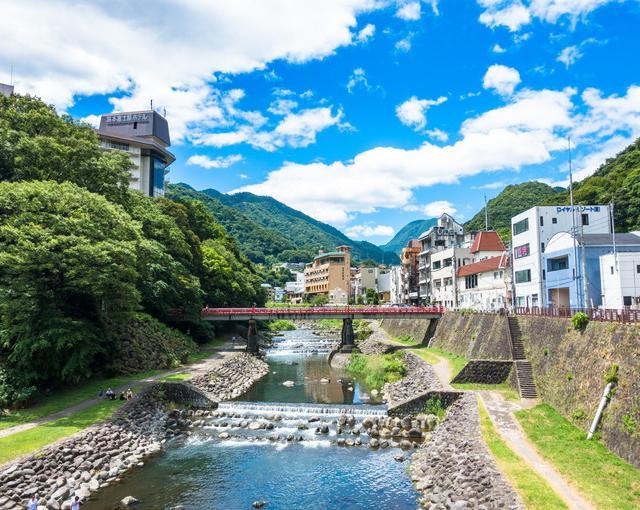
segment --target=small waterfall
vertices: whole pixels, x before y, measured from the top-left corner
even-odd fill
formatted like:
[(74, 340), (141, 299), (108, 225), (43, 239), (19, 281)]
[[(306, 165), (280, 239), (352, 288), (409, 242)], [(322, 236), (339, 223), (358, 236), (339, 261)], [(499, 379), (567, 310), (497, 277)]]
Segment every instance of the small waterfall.
[(327, 338), (313, 334), (310, 330), (302, 329), (284, 332), (280, 335), (273, 338), (273, 344), (267, 351), (267, 356), (272, 356), (296, 354), (327, 354), (332, 350), (339, 341), (338, 339)]
[(229, 413), (236, 413), (262, 415), (269, 414), (279, 414), (285, 416), (338, 416), (342, 415), (363, 416), (387, 416), (387, 410), (386, 406), (363, 405), (323, 404), (311, 404), (250, 402), (236, 401), (221, 402), (218, 407), (218, 411)]

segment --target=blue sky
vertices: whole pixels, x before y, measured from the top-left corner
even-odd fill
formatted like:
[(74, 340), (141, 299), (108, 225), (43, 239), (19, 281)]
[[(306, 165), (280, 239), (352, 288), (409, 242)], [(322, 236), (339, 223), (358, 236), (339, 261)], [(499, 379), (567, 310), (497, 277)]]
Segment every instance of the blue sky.
[(382, 244), (407, 222), (447, 211), (466, 221), (506, 185), (533, 179), (564, 186), (567, 180), (567, 136), (574, 142), (574, 169), (578, 177), (588, 176), (600, 163), (640, 135), (639, 1), (578, 0), (376, 1), (369, 0), (200, 2), (164, 0), (150, 10), (122, 1), (77, 3), (54, 0), (46, 2), (6, 2), (0, 7), (13, 22), (0, 28), (0, 36), (11, 43), (0, 46), (0, 81), (8, 81), (8, 69), (12, 64), (17, 91), (34, 93), (75, 116), (95, 123), (98, 115), (116, 110), (145, 109), (150, 98), (159, 109), (166, 107), (177, 161), (171, 166), (170, 181), (223, 191), (245, 190), (272, 196), (358, 238)]

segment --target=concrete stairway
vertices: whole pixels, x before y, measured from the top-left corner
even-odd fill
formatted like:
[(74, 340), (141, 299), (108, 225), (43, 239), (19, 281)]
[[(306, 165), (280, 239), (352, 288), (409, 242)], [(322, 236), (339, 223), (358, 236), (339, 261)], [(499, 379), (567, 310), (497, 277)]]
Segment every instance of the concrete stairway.
[(511, 342), (511, 349), (518, 382), (519, 391), (521, 398), (537, 398), (537, 392), (533, 377), (532, 365), (526, 358), (524, 347), (522, 340), (522, 333), (516, 316), (508, 316), (507, 318), (510, 338)]

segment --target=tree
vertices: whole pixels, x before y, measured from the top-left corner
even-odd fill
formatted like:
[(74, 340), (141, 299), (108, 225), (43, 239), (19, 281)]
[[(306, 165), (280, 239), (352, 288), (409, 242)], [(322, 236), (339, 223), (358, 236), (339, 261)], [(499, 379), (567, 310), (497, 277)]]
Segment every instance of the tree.
[(365, 297), (366, 295), (366, 304), (370, 304), (377, 305), (379, 304), (379, 299), (375, 289), (369, 288), (368, 289), (367, 287)]
[(90, 126), (74, 121), (69, 115), (59, 117), (54, 108), (33, 97), (14, 95), (8, 97), (0, 95), (0, 181), (41, 180), (70, 181), (93, 192), (101, 194), (118, 203), (124, 203), (128, 196), (129, 170), (132, 163), (127, 155), (118, 151), (106, 151), (101, 149), (97, 135)]
[(0, 349), (12, 372), (21, 374), (26, 383), (37, 384), (56, 381), (73, 382), (90, 375), (98, 356), (109, 351), (111, 325), (125, 323), (139, 307), (140, 295), (136, 287), (138, 254), (142, 239), (140, 226), (120, 207), (71, 183), (39, 182), (0, 183)]

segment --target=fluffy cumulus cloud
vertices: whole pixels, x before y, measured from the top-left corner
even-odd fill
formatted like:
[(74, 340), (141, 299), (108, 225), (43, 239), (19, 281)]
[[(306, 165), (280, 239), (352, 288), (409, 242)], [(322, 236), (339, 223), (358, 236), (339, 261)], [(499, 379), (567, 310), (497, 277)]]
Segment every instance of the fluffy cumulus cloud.
[(494, 64), (489, 67), (484, 76), (483, 81), (483, 87), (486, 89), (492, 89), (501, 95), (507, 96), (513, 94), (515, 88), (521, 81), (519, 72), (513, 68), (498, 64)]
[(394, 230), (391, 226), (381, 225), (374, 225), (363, 224), (359, 225), (354, 225), (347, 228), (346, 233), (349, 237), (356, 239), (365, 239), (373, 237), (390, 236), (394, 234)]
[(564, 48), (557, 57), (557, 61), (563, 63), (567, 68), (574, 64), (578, 60), (583, 56), (582, 51), (575, 45)]
[(588, 89), (578, 96), (576, 89), (550, 90), (523, 90), (507, 98), (506, 104), (466, 120), (462, 125), (458, 139), (454, 142), (438, 146), (426, 141), (414, 149), (378, 147), (356, 154), (351, 160), (302, 164), (288, 162), (270, 173), (263, 182), (240, 188), (261, 195), (270, 195), (321, 220), (341, 226), (349, 222), (357, 213), (371, 213), (382, 208), (405, 208), (415, 204), (414, 189), (439, 184), (453, 184), (468, 176), (503, 170), (518, 171), (522, 167), (551, 161), (555, 153), (566, 150), (566, 138), (570, 133), (581, 155), (576, 162), (576, 171), (585, 176), (594, 170), (594, 163), (602, 161), (599, 151), (605, 146), (610, 155), (640, 134), (640, 87), (630, 87), (623, 96), (605, 96), (598, 90)]
[(452, 203), (446, 200), (439, 200), (427, 204), (422, 207), (422, 210), (425, 216), (430, 217), (438, 217), (444, 213), (450, 214), (451, 215), (456, 214), (457, 210)]
[(421, 5), (419, 1), (412, 1), (408, 2), (402, 2), (395, 14), (397, 17), (406, 21), (415, 21), (420, 19), (422, 14), (421, 9)]
[(415, 96), (413, 96), (396, 107), (396, 115), (403, 124), (411, 127), (418, 131), (424, 129), (427, 124), (426, 111), (432, 106), (439, 105), (445, 102), (447, 98), (443, 96), (435, 100), (419, 99)]
[(346, 87), (349, 93), (353, 93), (356, 89), (361, 88), (367, 91), (373, 89), (369, 82), (366, 76), (366, 71), (361, 68), (356, 68), (349, 77)]
[(578, 20), (583, 19), (591, 12), (601, 6), (619, 0), (485, 0), (477, 0), (479, 5), (484, 9), (479, 19), (484, 24), (492, 28), (499, 26), (507, 27), (511, 31), (518, 31), (522, 26), (528, 25), (534, 18), (548, 23), (555, 23), (566, 17), (574, 26)]
[(362, 43), (366, 42), (374, 36), (376, 26), (370, 23), (358, 31), (355, 38), (357, 42)]
[(187, 165), (199, 166), (206, 169), (219, 168), (227, 168), (243, 160), (243, 156), (237, 154), (228, 156), (212, 158), (205, 155), (193, 155), (188, 158)]
[(3, 2), (2, 17), (12, 22), (0, 25), (0, 39), (22, 43), (0, 45), (0, 67), (8, 68), (11, 63), (21, 63), (14, 74), (17, 91), (34, 93), (63, 109), (70, 107), (78, 95), (107, 94), (114, 110), (132, 110), (145, 108), (152, 97), (155, 104), (167, 109), (174, 141), (182, 140), (194, 126), (201, 128), (220, 121), (220, 109), (213, 82), (217, 73), (242, 73), (264, 68), (270, 62), (280, 59), (295, 63), (322, 58), (333, 53), (339, 47), (353, 43), (358, 14), (379, 7), (378, 3), (368, 0), (305, 1), (275, 0), (268, 2), (212, 0), (208, 2), (167, 0), (162, 3), (162, 9), (150, 9), (146, 2), (75, 2), (72, 9), (65, 0), (35, 0), (27, 2)]
[(507, 52), (505, 51), (507, 50), (498, 44), (495, 44), (492, 49), (493, 52), (499, 54)]
[(243, 143), (247, 143), (253, 147), (271, 152), (286, 146), (296, 148), (305, 147), (315, 142), (318, 133), (332, 126), (338, 125), (347, 127), (349, 125), (340, 123), (344, 113), (340, 110), (334, 113), (332, 107), (318, 107), (287, 113), (272, 130), (262, 129), (254, 124), (246, 124), (233, 131), (206, 133), (194, 136), (192, 140), (195, 145), (219, 147), (229, 146)]

